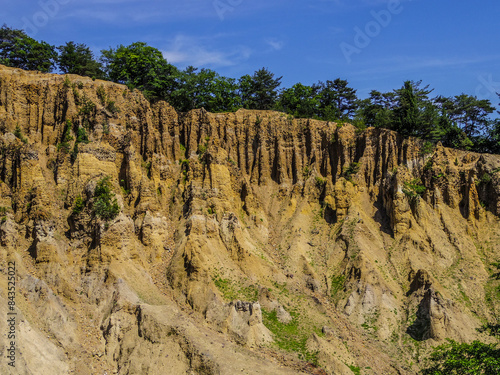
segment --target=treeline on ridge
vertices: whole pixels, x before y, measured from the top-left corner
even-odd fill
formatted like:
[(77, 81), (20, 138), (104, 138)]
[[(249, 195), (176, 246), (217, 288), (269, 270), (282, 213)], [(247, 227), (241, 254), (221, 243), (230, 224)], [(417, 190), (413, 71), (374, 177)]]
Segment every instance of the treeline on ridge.
[(416, 136), (433, 143), (442, 142), (444, 146), (480, 152), (500, 153), (500, 119), (491, 117), (496, 109), (489, 100), (482, 100), (470, 95), (462, 94), (451, 97), (430, 96), (433, 90), (419, 82), (407, 81), (398, 89), (384, 93), (374, 90), (366, 100), (358, 98), (355, 90), (349, 86), (347, 81), (339, 78), (316, 83), (310, 86), (298, 83), (289, 88), (281, 88), (281, 78), (264, 68), (236, 79), (225, 77), (210, 69), (198, 69), (192, 66), (182, 70), (167, 62), (159, 50), (140, 41), (127, 46), (122, 45), (102, 51), (98, 59), (86, 44), (71, 41), (57, 47), (30, 37), (23, 31), (4, 25), (0, 30), (0, 64), (23, 69), (74, 74), (121, 83), (140, 90), (150, 101), (165, 100), (180, 112), (202, 107), (211, 112), (231, 112), (240, 108), (281, 111), (299, 118), (313, 118), (327, 121), (350, 122), (358, 128), (379, 127), (395, 130), (406, 136)]

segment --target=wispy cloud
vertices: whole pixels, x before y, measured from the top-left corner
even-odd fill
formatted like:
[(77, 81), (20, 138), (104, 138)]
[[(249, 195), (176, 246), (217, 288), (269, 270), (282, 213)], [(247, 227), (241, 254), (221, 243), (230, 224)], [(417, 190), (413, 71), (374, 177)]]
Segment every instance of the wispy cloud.
[(266, 38), (265, 41), (266, 44), (270, 46), (273, 50), (277, 51), (281, 50), (284, 46), (284, 42), (283, 41), (276, 38)]
[(480, 64), (485, 62), (497, 60), (499, 56), (462, 57), (422, 57), (400, 56), (393, 56), (395, 57), (381, 59), (377, 61), (369, 60), (370, 68), (357, 70), (357, 75), (368, 75), (390, 73), (408, 71), (410, 72), (419, 70), (447, 68), (464, 67), (476, 64)]
[(252, 52), (250, 48), (243, 46), (237, 46), (227, 50), (222, 50), (215, 48), (206, 47), (206, 41), (214, 38), (205, 37), (197, 38), (184, 35), (177, 35), (169, 47), (162, 50), (163, 54), (170, 63), (186, 66), (191, 65), (198, 67), (209, 67), (214, 68), (232, 66), (246, 60), (251, 56)]

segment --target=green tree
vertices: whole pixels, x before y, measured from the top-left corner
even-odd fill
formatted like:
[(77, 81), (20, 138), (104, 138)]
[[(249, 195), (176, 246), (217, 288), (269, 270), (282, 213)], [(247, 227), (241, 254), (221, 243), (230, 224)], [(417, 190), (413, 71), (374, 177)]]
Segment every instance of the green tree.
[(96, 216), (106, 221), (112, 220), (120, 213), (120, 209), (114, 194), (111, 189), (110, 177), (106, 176), (99, 180), (94, 191), (94, 196), (95, 200), (93, 204), (93, 210)]
[(490, 118), (489, 116), (494, 110), (489, 100), (479, 100), (475, 97), (464, 94), (453, 97), (437, 97), (434, 101), (440, 112), (444, 131), (443, 140), (443, 144), (450, 147), (465, 149), (470, 149), (480, 152), (498, 152), (498, 121)]
[(237, 91), (238, 87), (234, 79), (227, 78), (220, 75), (214, 71), (209, 69), (203, 69), (198, 72), (196, 68), (191, 66), (177, 75), (177, 90), (171, 93), (169, 101), (177, 110), (183, 112), (202, 107), (211, 112), (219, 112), (234, 111), (240, 107), (240, 98)]
[(395, 91), (395, 96), (396, 104), (394, 110), (394, 118), (393, 129), (405, 136), (415, 136), (434, 140), (438, 139), (442, 135), (438, 127), (439, 125), (437, 113), (433, 103), (428, 96), (433, 90), (429, 90), (428, 85), (420, 89), (421, 81), (416, 82), (412, 81), (405, 81), (402, 87)]
[(28, 70), (37, 70), (43, 72), (51, 72), (54, 68), (57, 57), (57, 53), (55, 47), (43, 41), (39, 42), (27, 35), (24, 31), (10, 28), (4, 25), (0, 29), (0, 63), (12, 67)]
[(93, 53), (87, 45), (83, 44), (77, 44), (72, 41), (56, 48), (59, 50), (58, 65), (62, 73), (69, 74), (74, 74), (96, 78), (103, 78), (104, 74), (101, 64), (95, 60)]
[(293, 86), (283, 91), (280, 96), (278, 108), (285, 112), (291, 114), (296, 117), (303, 118), (311, 118), (318, 117), (319, 101), (316, 91), (313, 87), (304, 85), (300, 83), (298, 83)]
[(274, 74), (264, 67), (255, 72), (252, 76), (248, 75), (242, 76), (239, 80), (239, 94), (240, 94), (243, 106), (248, 109), (255, 109), (266, 110), (273, 109), (277, 103), (278, 95), (278, 88), (281, 84), (282, 77), (276, 78)]
[(469, 343), (458, 343), (452, 340), (448, 340), (446, 344), (436, 347), (428, 359), (429, 366), (421, 371), (422, 375), (475, 375), (483, 374), (487, 375), (500, 374), (500, 351), (496, 344), (487, 344), (476, 341)]
[(175, 81), (178, 74), (177, 68), (167, 62), (160, 51), (142, 42), (137, 42), (127, 46), (120, 45), (116, 49), (102, 50), (101, 62), (103, 63), (104, 70), (110, 80), (141, 90), (148, 99), (168, 99), (172, 93), (176, 88)]
[(500, 154), (500, 119), (496, 118), (498, 119), (491, 120), (491, 121), (488, 132), (488, 147), (487, 145), (488, 150), (487, 152), (495, 153), (496, 154)]
[(469, 138), (476, 136), (488, 130), (489, 124), (489, 114), (493, 113), (495, 109), (489, 100), (480, 100), (473, 96), (462, 94), (454, 97), (452, 101), (453, 106), (450, 110), (450, 113), (453, 119)]
[(318, 97), (320, 104), (320, 117), (325, 120), (329, 121), (338, 120), (336, 119), (347, 120), (352, 119), (358, 106), (358, 100), (356, 94), (356, 90), (348, 87), (348, 81), (338, 78), (333, 81), (327, 80), (326, 83), (320, 82), (314, 87), (318, 90)]
[(393, 110), (396, 105), (394, 92), (382, 93), (375, 90), (371, 90), (369, 98), (359, 101), (359, 113), (364, 121), (365, 125), (371, 127), (388, 128), (388, 129), (392, 128), (394, 120), (393, 115)]

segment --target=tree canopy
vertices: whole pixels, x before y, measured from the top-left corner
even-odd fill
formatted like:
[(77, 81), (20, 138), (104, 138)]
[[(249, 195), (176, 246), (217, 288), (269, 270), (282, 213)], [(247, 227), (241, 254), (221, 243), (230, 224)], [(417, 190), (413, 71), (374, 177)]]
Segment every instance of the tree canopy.
[(104, 66), (104, 70), (110, 80), (120, 83), (125, 84), (143, 91), (146, 97), (151, 98), (168, 98), (175, 87), (175, 78), (178, 73), (177, 68), (167, 62), (159, 50), (150, 46), (143, 42), (135, 42), (128, 46), (121, 45), (114, 49), (102, 50), (102, 61)]
[(182, 70), (167, 62), (161, 51), (143, 42), (136, 42), (127, 46), (121, 45), (101, 51), (98, 58), (87, 45), (71, 41), (56, 48), (43, 41), (36, 41), (21, 30), (9, 28), (5, 24), (0, 30), (0, 63), (8, 66), (45, 72), (55, 71), (65, 74), (75, 74), (114, 81), (141, 90), (149, 100), (166, 100), (179, 111), (183, 112), (202, 107), (211, 112), (235, 111), (240, 108), (282, 111), (298, 118), (311, 118), (336, 122), (350, 122), (361, 129), (368, 127), (386, 128), (397, 131), (404, 136), (415, 136), (434, 143), (440, 142), (445, 146), (481, 152), (500, 153), (500, 119), (491, 117), (496, 110), (490, 101), (463, 93), (451, 97), (431, 96), (433, 90), (419, 81), (406, 80), (400, 88), (387, 92), (372, 90), (367, 98), (361, 99), (345, 79), (335, 78), (309, 85), (297, 83), (287, 88), (281, 88), (282, 78), (264, 67), (237, 79), (222, 76), (214, 70), (190, 66)]
[(29, 70), (37, 70), (43, 72), (51, 72), (55, 66), (57, 55), (55, 47), (43, 41), (40, 42), (30, 37), (23, 31), (9, 28), (4, 24), (0, 30), (0, 63), (7, 66)]
[(96, 60), (93, 53), (87, 45), (83, 44), (77, 44), (72, 41), (65, 43), (65, 45), (58, 46), (59, 54), (57, 61), (61, 72), (67, 74), (74, 74), (91, 77), (92, 78), (105, 78), (101, 63)]
[(461, 375), (500, 374), (500, 349), (494, 344), (487, 344), (477, 341), (470, 343), (458, 343), (452, 340), (448, 340), (446, 344), (436, 347), (430, 356), (428, 362), (431, 364), (420, 373), (423, 375)]
[(239, 81), (239, 89), (243, 107), (249, 109), (256, 109), (265, 110), (274, 109), (278, 98), (278, 88), (281, 84), (282, 77), (274, 78), (276, 76), (266, 68), (262, 68), (254, 72), (253, 76), (247, 75), (242, 76)]

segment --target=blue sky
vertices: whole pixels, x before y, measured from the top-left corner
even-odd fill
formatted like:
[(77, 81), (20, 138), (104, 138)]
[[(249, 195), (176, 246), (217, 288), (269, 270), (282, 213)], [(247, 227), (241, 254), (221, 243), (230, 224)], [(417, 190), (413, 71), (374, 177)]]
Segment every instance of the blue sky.
[(499, 100), (494, 91), (500, 91), (500, 2), (496, 0), (471, 1), (387, 0), (266, 0), (186, 0), (182, 1), (160, 0), (20, 0), (7, 2), (3, 0), (0, 22), (15, 28), (25, 28), (30, 36), (57, 45), (70, 41), (85, 43), (97, 52), (104, 48), (143, 41), (161, 50), (168, 61), (181, 68), (190, 65), (214, 69), (223, 75), (236, 78), (265, 66), (278, 76), (283, 76), (283, 87), (289, 87), (297, 82), (309, 84), (339, 77), (347, 80), (360, 97), (366, 97), (370, 90), (389, 91), (400, 87), (405, 80), (421, 80), (435, 89), (434, 94), (450, 96), (464, 93), (491, 100), (496, 106)]

